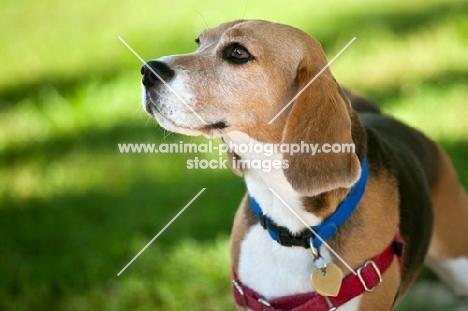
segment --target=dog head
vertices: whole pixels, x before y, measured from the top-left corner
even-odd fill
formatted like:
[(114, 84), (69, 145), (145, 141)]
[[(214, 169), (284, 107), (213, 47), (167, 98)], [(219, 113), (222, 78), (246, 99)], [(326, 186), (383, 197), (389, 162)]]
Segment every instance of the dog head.
[[(195, 52), (189, 54), (168, 56), (149, 62), (142, 67), (143, 81), (143, 102), (146, 112), (156, 118), (162, 127), (172, 131), (188, 135), (204, 135), (209, 138), (222, 137), (234, 131), (243, 133), (258, 142), (294, 144), (303, 142), (320, 144), (352, 144), (351, 129), (351, 108), (348, 100), (328, 69), (319, 74), (328, 63), (319, 43), (304, 32), (289, 26), (262, 21), (244, 21), (238, 20), (204, 31), (196, 40), (199, 46)], [(349, 187), (358, 179), (360, 172), (360, 163), (355, 153), (332, 153), (311, 155), (307, 153), (284, 154), (283, 158), (289, 162), (289, 168), (284, 170), (284, 174), (295, 190), (304, 195), (310, 196), (340, 187)]]

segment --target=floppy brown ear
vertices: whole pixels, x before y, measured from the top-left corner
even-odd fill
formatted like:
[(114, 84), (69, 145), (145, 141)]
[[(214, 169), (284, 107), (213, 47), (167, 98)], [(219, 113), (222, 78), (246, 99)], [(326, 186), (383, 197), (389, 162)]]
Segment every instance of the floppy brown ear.
[[(296, 100), (289, 114), (283, 134), (283, 144), (299, 144), (303, 142), (309, 144), (318, 144), (317, 152), (314, 156), (310, 153), (283, 154), (284, 160), (288, 161), (289, 167), (283, 171), (287, 179), (295, 190), (305, 196), (312, 196), (341, 187), (350, 187), (358, 180), (361, 170), (361, 166), (358, 158), (354, 152), (326, 153), (320, 151), (324, 144), (353, 144), (351, 129), (350, 105), (348, 100), (328, 69), (327, 69), (306, 89), (300, 95)], [(298, 92), (314, 77), (318, 70), (314, 72), (309, 68), (310, 64), (304, 60), (299, 67), (296, 80)]]

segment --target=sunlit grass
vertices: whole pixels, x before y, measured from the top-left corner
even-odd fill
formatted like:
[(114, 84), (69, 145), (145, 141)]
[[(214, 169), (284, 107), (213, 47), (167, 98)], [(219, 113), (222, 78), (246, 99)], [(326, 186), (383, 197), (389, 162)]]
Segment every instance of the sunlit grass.
[[(399, 85), (403, 86), (407, 83), (427, 80), (436, 78), (440, 75), (455, 71), (464, 72), (468, 71), (468, 60), (465, 56), (468, 46), (468, 26), (465, 16), (460, 15), (444, 20), (439, 24), (430, 25), (410, 35), (393, 34), (390, 30), (380, 27), (368, 30), (362, 34), (337, 63), (335, 72), (345, 83), (369, 89), (386, 87), (388, 85)], [(378, 37), (378, 41), (367, 39)]]
[[(139, 75), (123, 72), (115, 79), (104, 81), (90, 81), (81, 85), (77, 85), (69, 94), (64, 95), (51, 84), (42, 86), (33, 97), (21, 99), (7, 111), (0, 113), (0, 150), (15, 145), (27, 144), (31, 142), (43, 142), (63, 136), (76, 135), (90, 128), (104, 128), (118, 125), (125, 126), (135, 125), (143, 119), (150, 127), (154, 127), (154, 122), (150, 122), (141, 108), (140, 94), (136, 91), (139, 87)], [(146, 124), (140, 122), (141, 126)]]
[[(354, 31), (354, 35), (364, 34), (375, 26), (361, 27), (368, 13), (372, 18), (377, 14), (402, 14), (421, 11), (438, 6), (448, 6), (463, 3), (462, 0), (407, 1), (403, 0), (394, 1), (388, 0), (376, 2), (347, 0), (343, 1), (325, 2), (318, 5), (306, 0), (295, 1), (294, 4), (279, 0), (271, 1), (268, 10), (262, 1), (223, 2), (212, 0), (204, 1), (196, 0), (180, 3), (168, 0), (158, 1), (143, 0), (136, 3), (129, 0), (119, 1), (118, 5), (109, 0), (64, 2), (57, 0), (27, 1), (27, 5), (20, 5), (11, 0), (2, 2), (2, 11), (0, 41), (4, 43), (2, 49), (0, 80), (0, 88), (35, 81), (45, 76), (50, 77), (80, 76), (90, 71), (120, 70), (118, 68), (131, 68), (137, 63), (133, 55), (124, 48), (117, 37), (122, 36), (145, 58), (172, 53), (175, 48), (179, 51), (187, 51), (195, 47), (193, 40), (207, 25), (211, 27), (229, 20), (241, 18), (265, 19), (294, 25), (300, 28), (311, 30), (313, 35), (338, 37), (343, 33)], [(353, 25), (346, 25), (345, 21), (354, 21)]]
[(393, 103), (389, 103), (391, 107), (386, 110), (399, 119), (418, 128), (434, 139), (442, 141), (455, 141), (459, 140), (463, 141), (468, 139), (468, 122), (466, 122), (466, 118), (468, 111), (466, 99), (468, 98), (468, 89), (465, 84), (456, 84), (449, 87), (440, 86), (436, 87), (420, 86), (408, 86), (413, 88), (399, 100)]
[[(180, 143), (169, 140), (164, 141), (156, 137), (158, 131), (154, 130), (154, 139), (149, 134), (144, 137), (132, 136), (128, 139), (113, 141), (109, 139), (96, 149), (90, 149), (90, 145), (77, 143), (72, 143), (68, 140), (55, 142), (59, 145), (64, 144), (60, 151), (50, 150), (51, 155), (47, 157), (48, 149), (42, 151), (46, 154), (41, 156), (35, 149), (33, 155), (17, 157), (13, 165), (0, 167), (0, 175), (4, 178), (0, 179), (0, 196), (22, 198), (59, 196), (64, 193), (68, 195), (81, 195), (91, 190), (111, 193), (128, 192), (133, 182), (132, 178), (128, 179), (127, 176), (135, 175), (146, 176), (148, 181), (169, 183), (176, 178), (181, 179), (187, 174), (196, 174), (196, 170), (187, 171), (187, 161), (196, 157), (203, 159), (218, 159), (218, 153), (170, 154), (144, 154), (120, 153), (118, 144), (129, 143), (160, 144)], [(210, 176), (214, 178), (220, 174), (224, 176), (232, 173), (226, 170), (219, 170), (214, 175), (212, 170), (199, 172), (204, 176)], [(195, 143), (207, 141), (200, 139), (189, 140), (185, 138), (185, 142)], [(136, 129), (130, 127), (126, 129), (131, 131)], [(88, 136), (84, 137), (88, 140), (93, 140)], [(80, 140), (80, 136), (76, 136), (76, 140)], [(220, 141), (214, 141), (215, 146)], [(168, 171), (168, 167), (175, 168)], [(138, 128), (139, 133), (144, 132)], [(71, 149), (67, 149), (70, 144)]]

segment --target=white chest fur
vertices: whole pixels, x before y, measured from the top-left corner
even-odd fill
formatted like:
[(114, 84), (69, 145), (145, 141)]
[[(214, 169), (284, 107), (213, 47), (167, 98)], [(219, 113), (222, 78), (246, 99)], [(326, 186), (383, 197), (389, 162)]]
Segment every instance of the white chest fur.
[[(300, 247), (285, 247), (272, 240), (269, 234), (260, 225), (252, 226), (241, 244), (239, 263), (239, 276), (242, 283), (264, 295), (268, 299), (274, 297), (314, 291), (309, 279), (310, 274), (315, 268), (311, 251)], [(303, 222), (292, 213), (289, 208), (293, 209), (309, 226), (320, 224), (321, 219), (303, 209), (300, 196), (287, 181), (281, 169), (274, 169), (269, 172), (258, 169), (245, 171), (245, 178), (249, 194), (254, 197), (261, 207), (264, 213), (280, 225), (288, 228), (294, 233), (302, 231), (306, 228)], [(282, 154), (275, 154), (268, 156), (258, 153), (237, 153), (243, 159), (250, 159), (265, 160), (282, 159)], [(241, 133), (233, 133), (224, 139), (228, 142), (233, 141), (238, 144), (247, 144), (253, 140), (246, 135)], [(287, 205), (281, 203), (281, 198)], [(278, 197), (271, 191), (272, 189)]]
[[(239, 277), (242, 283), (264, 296), (267, 300), (272, 298), (310, 292), (315, 291), (310, 282), (310, 275), (316, 268), (313, 262), (313, 257), (310, 250), (299, 247), (288, 247), (282, 246), (272, 239), (267, 231), (258, 224), (250, 228), (240, 246), (240, 254), (238, 272)], [(255, 198), (266, 215), (282, 226), (288, 227), (294, 234), (305, 229), (304, 221), (310, 226), (318, 225), (322, 220), (313, 214), (305, 211), (301, 202), (301, 196), (294, 190), (286, 179), (282, 170), (278, 169), (266, 172), (259, 169), (245, 171), (245, 178), (249, 194)], [(282, 159), (282, 154), (274, 154), (270, 156), (256, 153), (236, 153), (243, 159), (252, 159), (267, 160)], [(254, 141), (243, 133), (235, 132), (224, 138), (226, 142), (232, 141), (239, 144)], [(340, 307), (340, 310), (358, 310), (360, 298), (358, 297)], [(327, 262), (331, 260), (330, 253), (323, 245), (320, 252)], [(293, 209), (302, 219), (300, 220), (291, 212), (289, 208)], [(289, 206), (285, 206), (281, 201), (271, 190), (272, 190)]]
[[(239, 278), (243, 284), (261, 294), (265, 299), (270, 300), (273, 298), (311, 292), (315, 291), (310, 282), (310, 275), (316, 268), (313, 262), (313, 257), (310, 250), (299, 247), (285, 247), (272, 240), (267, 231), (263, 229), (259, 224), (251, 227), (244, 240), (242, 241), (239, 261), (238, 274)], [(339, 307), (340, 311), (354, 311), (358, 310), (362, 297), (358, 296)], [(331, 259), (329, 251), (322, 246), (320, 251), (327, 262)]]
[[(303, 208), (301, 201), (301, 197), (292, 187), (286, 179), (282, 169), (273, 169), (267, 173), (261, 169), (249, 169), (244, 172), (245, 181), (250, 195), (254, 197), (262, 209), (264, 214), (275, 220), (280, 225), (286, 227), (294, 233), (298, 233), (306, 228), (303, 222), (292, 213), (289, 208), (293, 209), (310, 227), (320, 223), (321, 219), (311, 213), (306, 212)], [(263, 153), (249, 152), (236, 152), (244, 160), (254, 160), (265, 161), (282, 160), (282, 153), (274, 153), (270, 156)], [(228, 143), (233, 142), (238, 145), (251, 143), (259, 145), (262, 145), (245, 134), (238, 132), (232, 132), (223, 139)], [(281, 202), (283, 199), (287, 206)]]
[(310, 273), (315, 269), (310, 251), (299, 247), (285, 247), (272, 240), (268, 233), (262, 227), (257, 225), (252, 227), (241, 245), (239, 265), (239, 277), (242, 283), (262, 294), (267, 299), (275, 297), (310, 292), (314, 290), (309, 280)]

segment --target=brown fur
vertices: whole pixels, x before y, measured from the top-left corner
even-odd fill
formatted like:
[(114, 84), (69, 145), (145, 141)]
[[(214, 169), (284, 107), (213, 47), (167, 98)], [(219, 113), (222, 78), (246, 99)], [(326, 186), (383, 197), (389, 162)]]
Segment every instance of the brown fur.
[(234, 222), (233, 226), (240, 229), (232, 232), (230, 243), (231, 243), (230, 247), (232, 262), (232, 267), (236, 272), (238, 268), (238, 263), (240, 248), (240, 244), (242, 241), (246, 232), (247, 232), (250, 225), (246, 213), (246, 207), (247, 209), (249, 204), (248, 197), (247, 193), (242, 200), (240, 206), (237, 211), (235, 215)]
[(461, 256), (468, 256), (468, 234), (463, 230), (455, 230), (458, 228), (468, 228), (468, 197), (463, 187), (459, 184), (458, 179), (452, 165), (444, 151), (439, 148), (439, 160), (437, 176), (438, 178), (436, 183), (431, 190), (434, 206), (434, 226), (431, 244), (429, 251), (429, 256), (448, 258), (457, 258)]
[(431, 242), (427, 258), (427, 264), (446, 282), (455, 288), (458, 294), (465, 294), (457, 291), (457, 284), (452, 275), (446, 271), (444, 267), (439, 264), (449, 259), (457, 259), (461, 257), (468, 258), (468, 234), (465, 232), (468, 227), (468, 195), (458, 182), (458, 179), (452, 165), (443, 150), (439, 148), (439, 161), (437, 175), (437, 181), (433, 186), (431, 190), (431, 194), (434, 204), (434, 224)]
[[(443, 151), (418, 132), (388, 118), (373, 117), (380, 114), (380, 110), (369, 101), (340, 88), (328, 68), (271, 124), (267, 123), (328, 63), (319, 43), (302, 31), (288, 26), (260, 21), (233, 21), (205, 31), (199, 37), (200, 47), (193, 53), (168, 57), (165, 62), (176, 74), (189, 76), (186, 87), (191, 95), (187, 102), (208, 124), (203, 124), (166, 89), (161, 86), (146, 90), (148, 112), (157, 118), (162, 126), (180, 133), (224, 138), (232, 131), (244, 133), (250, 138), (265, 143), (355, 143), (356, 153), (282, 155), (291, 164), (283, 172), (287, 180), (296, 192), (302, 195), (303, 209), (324, 218), (331, 214), (348, 193), (360, 175), (362, 162), (366, 155), (369, 160), (370, 172), (365, 194), (356, 210), (328, 242), (354, 269), (361, 267), (366, 260), (380, 253), (392, 242), (398, 225), (406, 244), (402, 277), (396, 259), (383, 276), (384, 281), (371, 293), (364, 293), (359, 310), (389, 310), (406, 292), (420, 269), (429, 241), (432, 219), (429, 196), (430, 187), (435, 219), (428, 259), (437, 268), (437, 261), (446, 258), (468, 257), (468, 196), (459, 183), (448, 158)], [(235, 216), (231, 242), (231, 257), (234, 270), (238, 269), (241, 243), (251, 226), (258, 224), (246, 194)], [(233, 42), (241, 44), (256, 59), (242, 65), (235, 65), (223, 59), (222, 48)], [(240, 156), (230, 151), (228, 154), (231, 164)], [(349, 98), (355, 110), (364, 114), (359, 117), (350, 105)], [(247, 172), (234, 168), (235, 173), (240, 175)], [(347, 272), (347, 267), (336, 261), (342, 270)], [(463, 230), (450, 230), (450, 228), (466, 228)], [(213, 126), (222, 123), (225, 127)]]
[[(350, 109), (348, 100), (340, 95), (339, 87), (334, 80), (329, 71), (325, 71), (297, 98), (291, 111), (284, 129), (282, 142), (287, 144), (314, 143), (324, 144), (330, 142), (342, 144), (352, 144)], [(307, 153), (302, 153), (293, 155), (285, 154), (283, 158), (289, 161), (289, 168), (283, 173), (296, 191), (306, 196), (311, 197), (341, 187), (348, 188), (356, 182), (360, 173), (360, 165), (359, 160), (355, 153), (320, 153), (313, 156)], [(311, 54), (300, 64), (297, 75), (298, 83), (301, 89), (318, 73), (312, 70), (317, 64), (311, 64), (312, 60), (308, 58), (318, 56)], [(329, 116), (333, 116), (334, 122), (329, 122)], [(323, 62), (318, 60), (318, 64)], [(304, 119), (304, 115), (309, 116)]]

